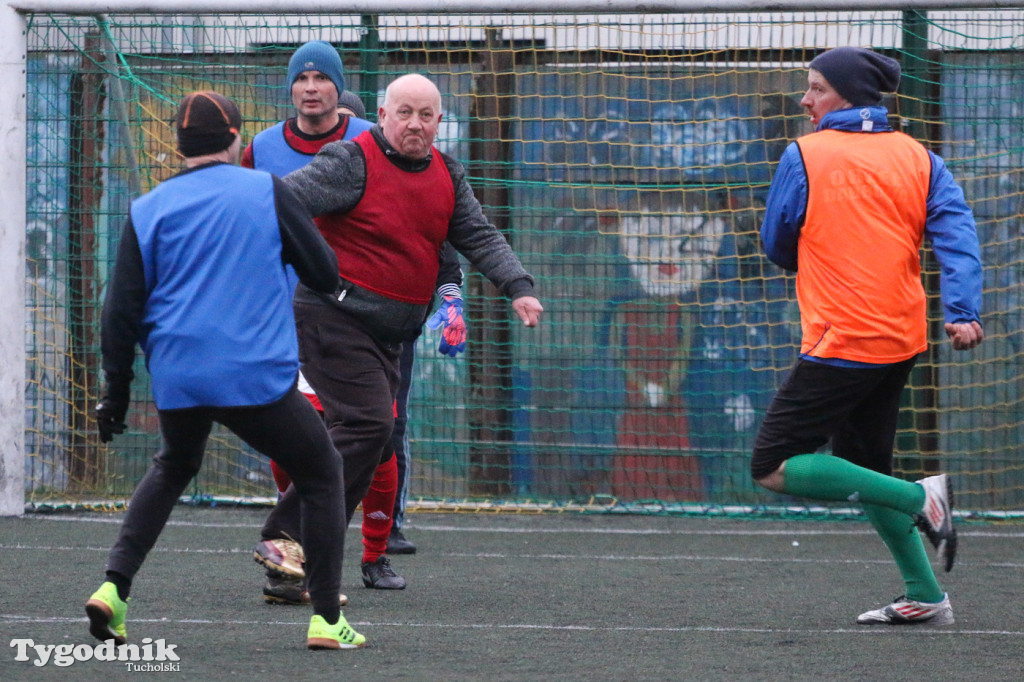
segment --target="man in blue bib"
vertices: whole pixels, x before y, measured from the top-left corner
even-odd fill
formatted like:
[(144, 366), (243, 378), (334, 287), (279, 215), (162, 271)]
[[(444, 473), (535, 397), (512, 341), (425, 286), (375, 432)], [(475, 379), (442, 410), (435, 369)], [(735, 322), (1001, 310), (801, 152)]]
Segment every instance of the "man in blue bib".
[(133, 202), (122, 235), (103, 310), (101, 340), (106, 392), (95, 409), (100, 438), (104, 443), (125, 430), (136, 343), (144, 350), (164, 444), (135, 491), (116, 543), (109, 553), (105, 581), (86, 603), (91, 634), (104, 641), (126, 642), (125, 615), (132, 581), (159, 536), (175, 504), (199, 470), (214, 421), (225, 426), (253, 448), (279, 464), (292, 478), (305, 520), (300, 537), (308, 552), (306, 568), (313, 611), (306, 642), (310, 649), (357, 648), (366, 640), (349, 626), (339, 606), (345, 503), (343, 464), (315, 410), (296, 388), (299, 361), (289, 269), (310, 289), (327, 294), (340, 284), (336, 257), (320, 235), (310, 216), (283, 182), (272, 174), (239, 167), (241, 115), (233, 102), (215, 92), (195, 92), (183, 99), (176, 117), (178, 147), (188, 168)]

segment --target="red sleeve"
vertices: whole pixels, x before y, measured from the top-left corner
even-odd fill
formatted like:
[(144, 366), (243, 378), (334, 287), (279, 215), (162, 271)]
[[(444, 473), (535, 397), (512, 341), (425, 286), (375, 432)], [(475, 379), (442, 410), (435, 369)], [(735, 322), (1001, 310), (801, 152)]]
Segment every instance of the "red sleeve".
[(250, 142), (243, 152), (240, 162), (240, 166), (251, 169), (255, 168), (252, 142)]

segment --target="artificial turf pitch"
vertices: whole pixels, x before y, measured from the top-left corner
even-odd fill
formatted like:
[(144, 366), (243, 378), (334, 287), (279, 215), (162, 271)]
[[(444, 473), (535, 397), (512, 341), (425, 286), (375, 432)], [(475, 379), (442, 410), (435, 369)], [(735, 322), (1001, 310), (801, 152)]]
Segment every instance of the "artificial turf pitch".
[(960, 552), (953, 572), (939, 576), (952, 601), (956, 624), (945, 628), (858, 626), (855, 617), (900, 595), (902, 583), (882, 543), (864, 521), (776, 521), (646, 515), (413, 513), (405, 533), (420, 547), (416, 555), (392, 557), (393, 566), (410, 584), (404, 591), (367, 590), (361, 583), (359, 516), (348, 532), (343, 587), (351, 602), (343, 611), (351, 624), (369, 639), (367, 649), (310, 653), (304, 646), (310, 608), (266, 605), (261, 596), (263, 573), (251, 556), (267, 508), (179, 507), (136, 579), (126, 621), (130, 642), (164, 639), (180, 658), (178, 671), (132, 672), (122, 663), (92, 660), (61, 667), (17, 660), (12, 640), (30, 638), (37, 644), (92, 644), (82, 606), (102, 580), (106, 554), (118, 531), (121, 513), (30, 514), (22, 518), (0, 518), (0, 545), (4, 568), (0, 591), (0, 680), (106, 680), (157, 674), (207, 680), (572, 680), (965, 680), (991, 682), (1024, 678), (1024, 524), (960, 523)]

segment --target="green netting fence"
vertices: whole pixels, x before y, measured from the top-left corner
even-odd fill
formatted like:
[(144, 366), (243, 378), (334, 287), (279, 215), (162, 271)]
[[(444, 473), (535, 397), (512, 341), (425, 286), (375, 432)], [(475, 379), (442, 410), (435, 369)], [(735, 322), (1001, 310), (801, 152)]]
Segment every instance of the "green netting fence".
[[(377, 15), (244, 14), (141, 15), (28, 14), (25, 461), (26, 501), (34, 507), (125, 500), (160, 444), (146, 371), (139, 361), (128, 433), (103, 446), (88, 415), (99, 390), (99, 308), (130, 200), (180, 170), (171, 123), (178, 99), (195, 89), (214, 89), (238, 101), (245, 120), (244, 139), (293, 113), (284, 78), (288, 57), (305, 40), (328, 40), (343, 54), (348, 83), (374, 111), (385, 86), (396, 74), (426, 73), (441, 86), (445, 116), (437, 145), (465, 163), (478, 197), (536, 279), (546, 313), (539, 329), (522, 329), (490, 285), (467, 266), (468, 352), (453, 360), (436, 353), (437, 336), (427, 331), (418, 343), (411, 401), (412, 503), (431, 508), (602, 508), (735, 513), (779, 509), (810, 513), (799, 502), (754, 489), (747, 470), (752, 440), (771, 394), (796, 356), (799, 324), (791, 279), (761, 256), (758, 233), (764, 198), (777, 159), (788, 142), (811, 129), (799, 106), (809, 61), (823, 49), (845, 44), (870, 46), (900, 60), (905, 73), (899, 94), (887, 102), (897, 124), (946, 159), (975, 211), (984, 252), (986, 344), (972, 354), (954, 354), (943, 341), (935, 262), (926, 255), (933, 345), (914, 373), (897, 439), (897, 470), (909, 479), (937, 469), (957, 474), (961, 508), (1008, 517), (1024, 508), (1024, 375), (1021, 358), (1024, 330), (1024, 19), (1020, 10), (612, 14), (388, 14), (384, 3)], [(218, 429), (191, 493), (198, 500), (270, 500), (275, 492), (266, 460)]]

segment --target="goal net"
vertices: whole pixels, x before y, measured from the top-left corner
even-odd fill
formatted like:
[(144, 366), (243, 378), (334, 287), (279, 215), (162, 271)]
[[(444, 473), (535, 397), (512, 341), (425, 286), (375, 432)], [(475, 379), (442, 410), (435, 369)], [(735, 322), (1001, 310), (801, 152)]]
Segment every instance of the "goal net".
[[(898, 96), (886, 100), (895, 123), (945, 159), (974, 209), (983, 249), (985, 344), (971, 354), (955, 354), (944, 341), (936, 261), (925, 254), (932, 345), (913, 373), (897, 435), (897, 473), (911, 479), (936, 470), (957, 474), (959, 507), (999, 515), (1024, 508), (1024, 371), (1024, 232), (1024, 15), (1018, 10), (629, 14), (389, 14), (383, 2), (375, 15), (247, 14), (28, 14), (25, 459), (26, 499), (30, 505), (123, 503), (160, 445), (157, 419), (140, 353), (127, 433), (101, 445), (91, 415), (100, 387), (99, 325), (103, 294), (130, 201), (180, 170), (172, 122), (179, 98), (196, 89), (214, 89), (238, 102), (244, 118), (243, 140), (293, 113), (285, 75), (293, 49), (313, 38), (337, 45), (345, 63), (347, 87), (362, 96), (372, 119), (384, 87), (399, 73), (424, 72), (440, 86), (445, 114), (437, 145), (463, 163), (488, 216), (507, 237), (537, 282), (545, 318), (536, 330), (515, 324), (508, 304), (468, 265), (466, 288), (468, 351), (452, 360), (437, 353), (437, 335), (427, 330), (418, 341), (410, 404), (411, 501), (426, 506), (569, 506), (715, 512), (795, 507), (793, 501), (755, 489), (749, 474), (749, 452), (767, 403), (798, 351), (799, 325), (792, 279), (763, 257), (758, 232), (767, 187), (784, 146), (811, 128), (799, 105), (810, 59), (836, 45), (868, 45), (901, 61), (905, 75)], [(190, 496), (205, 501), (268, 501), (276, 494), (267, 462), (226, 431), (216, 429)]]

